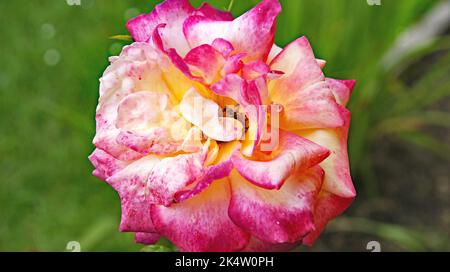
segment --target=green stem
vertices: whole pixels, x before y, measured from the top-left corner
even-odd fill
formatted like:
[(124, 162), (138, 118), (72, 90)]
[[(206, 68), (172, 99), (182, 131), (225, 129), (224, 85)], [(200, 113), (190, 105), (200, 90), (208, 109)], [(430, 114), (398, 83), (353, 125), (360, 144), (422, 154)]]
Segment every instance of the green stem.
[(231, 10), (234, 4), (234, 0), (231, 0), (228, 7), (227, 11), (230, 12), (231, 12)]

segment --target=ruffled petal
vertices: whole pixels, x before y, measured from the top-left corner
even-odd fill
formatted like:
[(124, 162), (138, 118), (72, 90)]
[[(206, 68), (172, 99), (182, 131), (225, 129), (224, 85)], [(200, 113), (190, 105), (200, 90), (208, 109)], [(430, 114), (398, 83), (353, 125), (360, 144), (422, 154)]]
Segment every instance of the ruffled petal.
[(166, 237), (171, 241), (182, 251), (195, 251), (199, 252), (210, 251), (237, 251), (243, 248), (248, 243), (249, 235), (233, 223), (228, 216), (227, 211), (230, 198), (230, 189), (228, 179), (222, 179), (211, 184), (209, 188), (201, 194), (195, 197), (181, 203), (175, 204), (169, 207), (159, 206), (152, 207), (152, 218), (156, 228), (160, 234)]
[(165, 128), (156, 128), (147, 133), (139, 133), (128, 131), (123, 131), (118, 134), (116, 139), (117, 143), (125, 146), (143, 155), (145, 155), (153, 153), (159, 155), (167, 155), (175, 153), (181, 149), (182, 142), (171, 139), (170, 131)]
[(215, 84), (211, 87), (212, 91), (218, 95), (230, 98), (237, 102), (242, 108), (249, 121), (249, 127), (245, 135), (241, 151), (247, 156), (251, 156), (255, 150), (257, 146), (261, 141), (263, 137), (263, 133), (267, 124), (267, 107), (264, 106), (268, 99), (268, 92), (265, 79), (261, 77), (249, 81), (242, 79), (238, 74), (229, 74)]
[(349, 164), (347, 146), (348, 132), (350, 124), (351, 114), (346, 108), (340, 108), (341, 114), (345, 121), (345, 125), (342, 127), (334, 129), (325, 129), (319, 130), (301, 131), (296, 133), (320, 145), (325, 146), (331, 150), (331, 155), (319, 164), (325, 171), (325, 175), (323, 188), (328, 191), (342, 197), (349, 198), (355, 197), (356, 192), (352, 182)]
[(146, 232), (155, 232), (150, 227), (148, 220), (149, 212), (150, 207), (155, 204), (166, 205), (170, 205), (173, 201), (174, 195), (179, 191), (195, 181), (202, 175), (205, 161), (209, 145), (205, 145), (203, 152), (179, 155), (174, 157), (161, 158), (154, 156), (148, 156), (134, 162), (108, 179), (108, 183), (118, 192), (122, 203), (122, 216), (121, 231)]
[(190, 50), (184, 58), (179, 55), (174, 48), (166, 48), (161, 37), (160, 29), (165, 28), (165, 25), (159, 25), (155, 30), (153, 36), (153, 41), (160, 51), (165, 54), (172, 63), (187, 79), (201, 83), (208, 86), (218, 81), (220, 77), (232, 73), (236, 73), (242, 69), (243, 65), (242, 59), (246, 54), (243, 53), (231, 55), (234, 49), (230, 42), (220, 38), (215, 39), (211, 45), (204, 44)]
[(159, 66), (163, 60), (155, 49), (151, 45), (144, 43), (136, 43), (125, 47), (119, 57), (114, 59), (110, 66), (107, 68), (100, 81), (100, 96), (96, 116), (96, 135), (94, 139), (94, 145), (98, 148), (103, 150), (119, 160), (125, 161), (134, 160), (143, 156), (141, 154), (117, 142), (117, 138), (121, 131), (116, 126), (118, 115), (118, 108), (123, 99), (136, 92), (147, 91), (150, 85), (152, 92), (170, 94), (170, 90), (163, 79), (163, 74)]
[(349, 207), (352, 202), (354, 198), (344, 198), (325, 191), (322, 191), (319, 196), (315, 207), (314, 220), (316, 228), (303, 239), (303, 244), (308, 245), (312, 245), (322, 232), (329, 221), (333, 219), (341, 214)]
[(260, 60), (265, 61), (273, 45), (275, 29), (275, 22), (277, 15), (281, 12), (281, 7), (278, 0), (262, 0), (259, 4), (249, 11), (238, 18), (231, 22), (217, 21), (198, 16), (191, 16), (185, 22), (183, 27), (185, 35), (191, 47), (196, 47), (203, 44), (211, 44), (217, 38), (222, 38), (231, 42), (237, 52), (243, 52), (247, 53), (245, 61)]
[(184, 118), (202, 130), (204, 134), (213, 139), (224, 142), (229, 142), (241, 138), (243, 131), (243, 124), (239, 121), (233, 118), (227, 117), (219, 117), (222, 111), (218, 105), (214, 101), (205, 98), (198, 93), (195, 89), (192, 89), (186, 93), (180, 104), (180, 111)]
[(203, 138), (202, 133), (200, 129), (196, 127), (192, 127), (188, 132), (181, 146), (181, 150), (188, 153), (199, 152), (202, 148), (203, 147), (202, 138)]
[(272, 62), (270, 66), (272, 70), (281, 71), (285, 73), (278, 79), (269, 82), (269, 91), (272, 102), (283, 105), (284, 110), (280, 117), (280, 127), (288, 130), (299, 129), (336, 127), (343, 126), (343, 121), (339, 113), (339, 108), (334, 96), (326, 81), (321, 69), (315, 58), (311, 47), (307, 39), (303, 37), (295, 41), (286, 47)]
[(265, 62), (259, 61), (254, 61), (244, 65), (242, 69), (242, 77), (247, 80), (253, 80), (266, 75), (270, 72), (270, 68), (269, 67)]
[(357, 81), (351, 80), (339, 80), (328, 78), (326, 80), (335, 97), (337, 103), (342, 106), (346, 106), (349, 100), (356, 82)]
[(234, 100), (239, 103), (247, 103), (243, 97), (244, 87), (245, 82), (239, 75), (235, 74), (229, 74), (225, 76), (219, 81), (211, 86), (211, 90), (215, 93), (221, 96), (232, 98)]
[(152, 203), (155, 203), (168, 206), (173, 203), (175, 194), (187, 186), (194, 182), (203, 175), (205, 162), (207, 154), (207, 147), (206, 150), (198, 153), (179, 155), (175, 157), (164, 158), (153, 168), (148, 178), (147, 186), (149, 191), (148, 198)]
[(151, 153), (162, 155), (174, 153), (180, 150), (183, 142), (188, 133), (190, 126), (177, 112), (169, 107), (167, 94), (161, 93), (143, 91), (128, 95), (119, 103), (116, 126), (121, 131), (117, 137), (118, 143), (144, 155)]
[(164, 113), (168, 108), (168, 95), (163, 93), (150, 92), (146, 91), (142, 91), (128, 95), (122, 100), (118, 106), (118, 114), (116, 122), (116, 127), (125, 130), (146, 130), (155, 127), (160, 127), (164, 117)]
[(147, 156), (132, 163), (106, 180), (119, 194), (121, 201), (122, 213), (120, 226), (120, 230), (126, 232), (155, 232), (150, 215), (150, 208), (152, 203), (147, 200), (148, 191), (147, 186), (147, 179), (153, 168), (159, 163), (160, 159), (152, 156)]
[(280, 131), (278, 148), (271, 153), (269, 160), (259, 161), (253, 160), (246, 158), (239, 152), (235, 152), (232, 157), (233, 164), (241, 175), (254, 184), (267, 189), (278, 189), (282, 187), (284, 182), (294, 173), (299, 171), (303, 171), (323, 161), (330, 154), (329, 150), (304, 138), (298, 136), (290, 132)]
[(227, 177), (231, 172), (233, 168), (233, 165), (230, 159), (226, 161), (217, 164), (206, 167), (200, 179), (193, 188), (189, 190), (179, 191), (175, 194), (175, 202), (181, 202), (191, 198), (207, 189), (214, 181), (222, 179)]
[(224, 58), (228, 58), (232, 53), (234, 51), (234, 47), (233, 46), (229, 41), (219, 38), (216, 38), (212, 43), (212, 47), (214, 47), (217, 51), (221, 53)]
[(155, 28), (161, 24), (168, 24), (166, 28), (163, 30), (164, 42), (167, 48), (175, 48), (181, 54), (187, 54), (189, 47), (185, 39), (179, 37), (183, 37), (182, 28), (183, 23), (186, 19), (194, 10), (188, 0), (167, 0), (156, 6), (152, 12), (148, 14), (143, 14), (128, 21), (126, 26), (135, 41), (140, 42), (145, 42), (149, 41)]
[(204, 191), (214, 182), (221, 179), (226, 178), (230, 174), (233, 169), (233, 165), (231, 160), (231, 156), (235, 150), (237, 150), (239, 146), (238, 140), (233, 142), (227, 143), (222, 144), (213, 162), (213, 164), (205, 168), (202, 175), (192, 188), (188, 188), (187, 190), (180, 191), (175, 194), (175, 201), (180, 202), (185, 201)]
[(160, 237), (161, 238), (159, 234), (155, 233), (151, 233), (139, 232), (135, 234), (135, 242), (138, 243), (146, 245), (152, 245), (159, 241)]
[(237, 74), (228, 74), (215, 84), (211, 86), (211, 90), (216, 94), (222, 96), (231, 98), (242, 106), (254, 105), (262, 105), (267, 104), (268, 100), (268, 90), (266, 86), (266, 82), (263, 77), (259, 77), (253, 80), (246, 80), (242, 78)]
[(93, 153), (89, 157), (89, 159), (95, 168), (92, 174), (102, 180), (106, 181), (110, 177), (114, 175), (117, 172), (126, 167), (128, 163), (118, 160), (109, 154), (104, 151), (100, 149), (95, 149)]
[(121, 210), (122, 208), (121, 219), (119, 230), (122, 232), (155, 232), (155, 228), (152, 221), (150, 214), (151, 205), (147, 203), (143, 202), (134, 201), (128, 198), (121, 198)]
[(201, 76), (204, 80), (204, 84), (210, 84), (218, 79), (220, 75), (222, 69), (225, 64), (225, 60), (222, 54), (213, 47), (209, 45), (202, 45), (195, 48), (190, 51), (189, 52), (184, 59), (184, 60), (189, 67), (191, 74)]
[(204, 2), (198, 10), (194, 11), (193, 15), (198, 15), (203, 16), (212, 20), (223, 21), (231, 21), (234, 19), (232, 14), (230, 12), (217, 9), (213, 7), (208, 3)]
[(314, 230), (314, 223), (313, 216), (315, 199), (320, 190), (323, 176), (323, 172), (318, 166), (307, 171), (298, 172), (291, 176), (280, 190), (267, 190), (251, 184), (242, 177), (237, 171), (233, 171), (230, 177), (232, 188), (232, 195), (229, 210), (230, 218), (239, 226), (249, 232), (254, 236), (261, 240), (271, 243), (294, 243), (302, 239), (305, 235)]
[(189, 47), (183, 33), (183, 23), (189, 16), (193, 15), (208, 19), (209, 20), (218, 20), (223, 21), (232, 20), (233, 18), (229, 12), (218, 10), (206, 3), (202, 5), (198, 10), (194, 9), (188, 0), (167, 0), (156, 6), (152, 12), (148, 14), (143, 14), (127, 22), (127, 28), (136, 42), (147, 42), (151, 39), (153, 32), (158, 25), (165, 24), (168, 26), (163, 29), (161, 35), (163, 36), (162, 40), (165, 48), (174, 48), (178, 54), (184, 56), (189, 51)]
[(229, 74), (234, 74), (239, 72), (242, 68), (244, 64), (242, 60), (243, 56), (244, 58), (246, 54), (242, 53), (237, 53), (239, 54), (232, 55), (228, 57), (224, 66), (222, 69), (221, 73), (222, 77), (224, 77)]
[(257, 147), (261, 142), (263, 138), (264, 130), (267, 126), (267, 115), (266, 106), (258, 105), (254, 106), (250, 105), (245, 107), (244, 108), (245, 112), (249, 122), (249, 126), (244, 139), (242, 142), (241, 153), (246, 156), (251, 157), (257, 148)]
[(270, 51), (267, 61), (267, 63), (271, 63), (276, 56), (278, 56), (281, 51), (283, 51), (283, 48), (282, 48), (275, 44), (274, 43)]

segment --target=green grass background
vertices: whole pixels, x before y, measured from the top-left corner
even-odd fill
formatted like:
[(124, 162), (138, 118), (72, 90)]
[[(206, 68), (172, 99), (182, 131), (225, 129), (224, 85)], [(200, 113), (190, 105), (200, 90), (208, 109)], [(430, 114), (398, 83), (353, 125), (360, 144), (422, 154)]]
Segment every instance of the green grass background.
[[(67, 243), (72, 240), (81, 241), (82, 251), (139, 251), (142, 247), (133, 243), (133, 235), (119, 233), (120, 205), (117, 195), (109, 186), (91, 176), (92, 167), (87, 159), (93, 148), (91, 141), (95, 132), (94, 114), (98, 96), (98, 80), (107, 65), (107, 56), (119, 54), (123, 42), (111, 40), (110, 36), (127, 33), (124, 26), (127, 19), (140, 12), (150, 12), (157, 1), (148, 0), (81, 0), (82, 6), (68, 6), (66, 1), (42, 0), (0, 1), (0, 251), (64, 251)], [(352, 78), (359, 82), (351, 105), (354, 117), (351, 142), (352, 150), (352, 169), (359, 178), (355, 180), (358, 187), (371, 193), (370, 172), (362, 162), (370, 143), (371, 121), (376, 119), (372, 104), (383, 84), (393, 83), (380, 74), (380, 61), (400, 33), (422, 17), (437, 1), (431, 0), (383, 0), (381, 6), (370, 6), (363, 0), (283, 0), (283, 11), (278, 19), (277, 43), (283, 46), (304, 34), (309, 38), (318, 57), (328, 60), (326, 72), (329, 77)], [(235, 1), (232, 11), (237, 16), (253, 6), (257, 1)], [(60, 52), (60, 61), (54, 66), (46, 65), (44, 55), (50, 48)], [(51, 38), (41, 27), (45, 24), (51, 24), (56, 32)], [(209, 1), (217, 7), (226, 8), (229, 1)], [(201, 2), (191, 1), (197, 6)]]

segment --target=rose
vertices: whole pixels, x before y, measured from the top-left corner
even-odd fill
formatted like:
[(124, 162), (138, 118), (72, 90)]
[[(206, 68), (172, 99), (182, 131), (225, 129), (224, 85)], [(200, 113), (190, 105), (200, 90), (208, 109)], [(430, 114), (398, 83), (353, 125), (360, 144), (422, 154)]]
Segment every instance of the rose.
[(347, 153), (347, 137), (351, 113), (345, 109), (355, 82), (326, 78), (322, 71), (325, 62), (315, 58), (308, 40), (302, 37), (282, 49), (274, 45), (275, 21), (281, 9), (277, 0), (263, 0), (254, 8), (238, 18), (205, 4), (195, 10), (187, 0), (166, 0), (151, 12), (130, 20), (126, 25), (136, 42), (124, 48), (119, 57), (114, 57), (101, 79), (99, 102), (96, 115), (97, 131), (94, 141), (96, 149), (89, 158), (95, 167), (94, 175), (108, 182), (119, 194), (122, 206), (121, 231), (136, 232), (136, 242), (150, 244), (165, 236), (183, 251), (263, 251), (286, 250), (300, 244), (312, 244), (330, 220), (342, 213), (354, 199), (355, 192), (350, 175)]

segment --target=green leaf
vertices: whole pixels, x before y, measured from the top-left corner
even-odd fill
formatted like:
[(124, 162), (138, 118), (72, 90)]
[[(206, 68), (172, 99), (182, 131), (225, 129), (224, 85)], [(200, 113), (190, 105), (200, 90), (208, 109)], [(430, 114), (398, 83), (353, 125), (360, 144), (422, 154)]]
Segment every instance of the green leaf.
[(114, 35), (116, 36), (111, 36), (110, 39), (125, 41), (132, 41), (132, 37), (129, 35)]
[(141, 252), (175, 252), (178, 250), (177, 249), (171, 242), (164, 238), (161, 238), (156, 244), (147, 246), (141, 249)]
[(446, 112), (438, 111), (420, 111), (409, 115), (396, 117), (388, 118), (382, 121), (373, 131), (373, 133), (379, 136), (387, 134), (402, 132), (413, 132), (417, 131), (421, 128), (427, 126), (437, 126), (446, 127), (450, 128), (450, 113)]
[(450, 160), (450, 146), (447, 144), (424, 132), (416, 131), (417, 132), (398, 133), (397, 136), (402, 139), (410, 143), (421, 147), (435, 154), (444, 159)]
[(330, 223), (330, 229), (339, 232), (358, 232), (365, 233), (377, 236), (400, 246), (411, 251), (424, 251), (428, 248), (426, 243), (427, 237), (423, 232), (415, 230), (405, 226), (374, 221), (363, 218), (357, 218), (341, 217)]
[(145, 247), (141, 249), (141, 252), (173, 252), (175, 251), (171, 249), (162, 245), (161, 245), (155, 244), (157, 245), (150, 245)]

